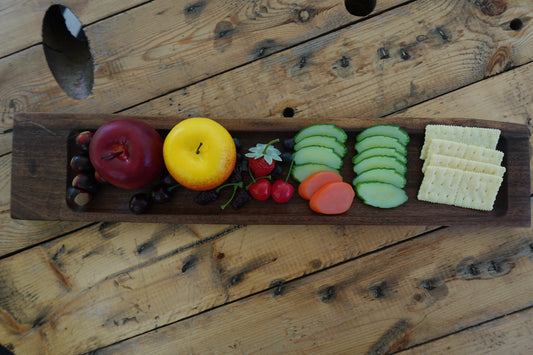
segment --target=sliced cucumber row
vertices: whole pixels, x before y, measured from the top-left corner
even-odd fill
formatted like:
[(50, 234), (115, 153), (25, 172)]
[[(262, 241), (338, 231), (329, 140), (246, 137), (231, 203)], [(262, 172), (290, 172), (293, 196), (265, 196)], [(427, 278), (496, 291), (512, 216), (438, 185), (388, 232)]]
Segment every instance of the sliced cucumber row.
[(346, 154), (347, 150), (345, 143), (347, 139), (347, 135), (344, 130), (332, 124), (316, 124), (305, 127), (294, 136), (294, 149), (293, 158), (294, 164), (291, 174), (296, 181), (301, 182), (311, 175), (319, 171), (333, 171), (338, 173), (343, 164), (343, 159)]
[(398, 126), (386, 125), (377, 125), (368, 128), (357, 135), (355, 147), (357, 154), (352, 158), (353, 168), (356, 176), (352, 182), (356, 190), (357, 195), (365, 204), (380, 208), (391, 208), (399, 206), (407, 201), (407, 195), (403, 189), (406, 185), (407, 159), (407, 150), (406, 146), (410, 140), (408, 134)]

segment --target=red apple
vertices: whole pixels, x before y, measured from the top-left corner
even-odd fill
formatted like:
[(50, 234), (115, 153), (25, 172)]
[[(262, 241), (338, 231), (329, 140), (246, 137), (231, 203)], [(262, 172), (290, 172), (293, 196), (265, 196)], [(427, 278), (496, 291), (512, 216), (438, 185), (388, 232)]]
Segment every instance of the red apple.
[(157, 131), (147, 123), (140, 120), (129, 118), (120, 118), (107, 122), (98, 128), (91, 140), (89, 148), (90, 161), (100, 177), (114, 186), (125, 189), (135, 189), (145, 186), (154, 180), (161, 172), (163, 165), (163, 156), (162, 152), (163, 140)]

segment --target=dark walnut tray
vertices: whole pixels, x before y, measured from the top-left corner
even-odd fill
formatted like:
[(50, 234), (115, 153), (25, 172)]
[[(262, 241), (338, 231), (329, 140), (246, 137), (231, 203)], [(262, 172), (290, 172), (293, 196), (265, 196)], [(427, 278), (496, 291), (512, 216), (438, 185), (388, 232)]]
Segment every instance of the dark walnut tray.
[[(345, 181), (350, 183), (354, 177), (351, 160), (354, 154), (355, 134), (370, 126), (384, 123), (399, 125), (409, 133), (411, 140), (408, 146), (407, 183), (406, 189), (409, 199), (403, 206), (391, 209), (379, 209), (364, 205), (357, 197), (350, 210), (340, 215), (320, 215), (310, 210), (307, 202), (296, 194), (287, 204), (279, 204), (270, 199), (266, 201), (251, 201), (239, 210), (235, 210), (229, 205), (224, 211), (219, 208), (229, 197), (231, 189), (225, 189), (217, 201), (205, 206), (198, 205), (194, 201), (197, 192), (180, 188), (176, 189), (172, 200), (164, 204), (154, 204), (146, 214), (136, 215), (128, 211), (129, 198), (138, 191), (122, 190), (109, 186), (103, 187), (85, 211), (74, 211), (66, 205), (66, 191), (74, 174), (69, 169), (69, 159), (75, 152), (73, 137), (83, 130), (95, 130), (105, 122), (122, 116), (109, 114), (21, 113), (16, 115), (14, 125), (12, 172), (11, 211), (12, 218), (35, 220), (108, 221), (229, 224), (307, 224), (372, 225), (388, 224), (405, 225), (493, 225), (530, 226), (530, 184), (529, 133), (526, 126), (489, 121), (461, 120), (441, 120), (398, 118), (368, 119), (351, 118), (326, 120), (345, 129), (349, 137), (347, 143), (348, 150), (341, 173)], [(502, 132), (498, 148), (505, 153), (503, 164), (507, 169), (492, 212), (485, 212), (444, 205), (418, 201), (416, 197), (422, 179), (420, 154), (426, 125), (432, 123), (498, 128)], [(243, 151), (259, 142), (264, 143), (275, 138), (285, 139), (293, 136), (300, 129), (313, 123), (325, 123), (325, 119), (215, 119), (229, 130), (231, 134), (243, 141)], [(147, 122), (163, 134), (184, 118), (134, 116)], [(297, 189), (297, 183), (289, 179), (293, 184)]]

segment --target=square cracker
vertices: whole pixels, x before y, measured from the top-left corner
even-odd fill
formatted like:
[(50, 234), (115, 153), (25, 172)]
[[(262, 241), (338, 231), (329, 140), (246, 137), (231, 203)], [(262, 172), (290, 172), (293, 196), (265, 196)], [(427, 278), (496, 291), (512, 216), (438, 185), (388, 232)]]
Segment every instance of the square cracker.
[(458, 189), (464, 172), (461, 170), (429, 165), (427, 168), (420, 186), (417, 198), (420, 200), (430, 202), (447, 204), (452, 205), (455, 201)]
[(455, 200), (453, 203), (456, 206), (486, 211), (490, 211), (492, 210), (500, 187), (503, 179), (500, 177), (493, 175), (474, 172), (464, 172), (463, 176), (459, 185)]
[(490, 149), (495, 149), (497, 145), (501, 132), (500, 130), (490, 128), (468, 127), (449, 125), (427, 125), (425, 129), (425, 141), (421, 151), (420, 159), (425, 160), (428, 153), (428, 147), (432, 139), (440, 139), (464, 143), (470, 145), (478, 146)]

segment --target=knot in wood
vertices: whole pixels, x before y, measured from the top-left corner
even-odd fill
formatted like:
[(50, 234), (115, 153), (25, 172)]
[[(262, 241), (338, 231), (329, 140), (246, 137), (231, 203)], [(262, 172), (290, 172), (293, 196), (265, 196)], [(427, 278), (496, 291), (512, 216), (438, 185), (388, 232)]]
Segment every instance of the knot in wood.
[(302, 22), (308, 22), (311, 17), (310, 11), (307, 9), (303, 9), (299, 11), (298, 16), (299, 20)]

